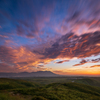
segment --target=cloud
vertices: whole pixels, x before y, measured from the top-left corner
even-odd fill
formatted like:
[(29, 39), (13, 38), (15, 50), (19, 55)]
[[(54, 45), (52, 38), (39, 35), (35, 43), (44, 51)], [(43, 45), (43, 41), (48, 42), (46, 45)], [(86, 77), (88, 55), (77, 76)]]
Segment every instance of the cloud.
[(67, 20), (70, 21), (76, 21), (79, 17), (81, 13), (77, 11)]
[(72, 66), (77, 66), (82, 65), (88, 62), (86, 60), (82, 60), (79, 64), (76, 64)]
[(68, 62), (70, 60), (63, 60), (55, 63), (60, 64), (64, 62)]
[[(26, 69), (31, 68), (37, 66), (40, 62), (44, 62), (42, 63), (46, 64), (56, 59), (61, 58), (65, 58), (70, 60), (71, 59), (75, 57), (83, 59), (79, 64), (73, 65), (75, 66), (82, 65), (88, 62), (90, 62), (85, 60), (83, 58), (92, 56), (92, 55), (96, 56), (96, 55), (100, 54), (100, 47), (95, 44), (100, 43), (100, 32), (98, 31), (93, 33), (88, 33), (78, 36), (76, 34), (72, 33), (67, 33), (67, 34), (62, 36), (53, 42), (52, 45), (47, 45), (41, 44), (43, 45), (37, 45), (33, 47), (30, 45), (26, 46), (14, 47), (16, 48), (5, 46), (0, 46), (0, 58), (2, 62), (6, 62), (7, 64), (11, 64), (19, 69)], [(96, 62), (100, 61), (99, 57), (98, 59), (91, 60), (91, 62)], [(67, 61), (69, 60), (63, 60), (58, 62), (56, 63), (62, 63)]]
[(14, 61), (17, 56), (16, 57), (16, 52), (12, 49), (14, 48), (4, 46), (0, 46), (0, 60), (3, 62), (9, 62), (10, 63)]
[(93, 55), (95, 55), (95, 56), (99, 54), (100, 54), (100, 47), (95, 45), (98, 43), (100, 43), (100, 32), (98, 31), (93, 33), (88, 33), (78, 36), (73, 33), (68, 33), (57, 40), (56, 41), (50, 48), (46, 48), (44, 53), (42, 53), (44, 56), (44, 58), (71, 58), (75, 57), (82, 58), (89, 57)]
[(5, 45), (9, 45), (8, 46), (12, 44), (15, 45), (17, 44), (15, 43), (11, 40), (7, 39), (6, 41), (5, 39), (5, 43), (4, 41)]
[[(24, 46), (14, 48), (5, 46), (0, 46), (0, 58), (1, 62), (6, 64), (10, 66), (14, 66), (12, 67), (18, 70), (15, 71), (37, 71), (41, 69), (42, 70), (46, 69), (47, 68), (42, 68), (44, 65), (45, 64), (51, 61), (51, 59), (39, 59), (43, 56), (38, 54), (33, 53), (30, 49), (25, 48), (27, 47), (22, 47)], [(43, 66), (39, 65), (37, 65), (41, 63), (39, 62), (43, 62)], [(6, 66), (5, 69), (6, 71)]]
[(100, 43), (95, 44), (98, 46), (100, 46)]
[(16, 72), (17, 70), (17, 68), (13, 67), (12, 66), (5, 63), (0, 63), (0, 72)]
[(100, 67), (100, 65), (93, 65), (95, 66), (90, 66), (90, 68), (99, 67)]
[[(95, 56), (100, 54), (100, 5), (100, 1), (99, 0), (93, 1), (94, 0), (89, 1), (85, 0), (76, 2), (77, 1), (73, 1), (73, 4), (67, 2), (67, 0), (63, 1), (60, 1), (56, 2), (55, 0), (45, 1), (47, 0), (39, 1), (33, 0), (29, 1), (25, 0), (19, 0), (15, 1), (11, 0), (10, 1), (6, 0), (6, 2), (0, 2), (0, 26), (2, 26), (2, 28), (0, 28), (0, 60), (4, 63), (8, 65), (12, 65), (19, 69), (20, 70), (32, 70), (32, 68), (36, 71), (41, 67), (37, 65), (42, 61), (44, 65), (54, 60), (59, 59), (68, 59), (79, 58), (83, 60), (78, 64), (74, 65), (75, 66), (82, 65), (89, 62), (95, 63), (100, 61), (99, 59), (95, 59), (90, 61), (85, 60), (86, 57), (89, 57), (93, 55)], [(62, 60), (55, 63), (59, 64), (68, 61), (66, 60)], [(13, 44), (18, 42), (18, 45)]]
[(74, 5), (72, 4), (70, 4), (70, 6), (67, 11), (68, 12), (68, 16), (67, 14), (66, 17), (65, 16), (62, 22), (59, 26), (61, 25), (61, 28), (59, 29), (61, 33), (62, 35), (62, 33), (65, 34), (65, 29), (62, 30), (62, 27), (66, 27), (67, 31), (68, 32), (72, 31), (73, 32), (76, 34), (81, 35), (79, 34), (84, 34), (86, 32), (93, 32), (99, 30), (100, 30), (99, 28), (100, 26), (100, 17), (99, 19), (100, 13), (100, 9), (99, 4), (100, 6), (100, 1), (98, 0), (94, 2), (93, 0), (90, 1), (84, 0), (80, 1), (76, 3), (74, 0)]
[(88, 58), (88, 60), (84, 60), (84, 59), (79, 62), (81, 63), (77, 64), (73, 65), (73, 66), (77, 66), (82, 65), (88, 63), (95, 63), (100, 62), (100, 58), (96, 58), (98, 59), (93, 59), (89, 60)]
[[(7, 30), (9, 30), (10, 33), (17, 34), (19, 36), (29, 38), (33, 38), (38, 36), (38, 38), (40, 34), (41, 36), (41, 31), (43, 31), (45, 27), (46, 27), (48, 22), (50, 21), (50, 17), (52, 12), (54, 8), (55, 3), (54, 2), (56, 1), (51, 1), (53, 0), (46, 2), (48, 1), (39, 1), (39, 2), (35, 0), (27, 1), (28, 0), (23, 1), (23, 0), (14, 1), (12, 0), (8, 2), (7, 0), (6, 1), (6, 3), (4, 2), (1, 3), (1, 5), (4, 5), (0, 7), (1, 8), (0, 13), (1, 11), (1, 15), (0, 18), (1, 16), (0, 22), (2, 22), (1, 24), (6, 30), (6, 32), (8, 32)], [(9, 28), (8, 28), (9, 22), (10, 24)], [(16, 9), (15, 7), (16, 5)]]
[(34, 38), (35, 37), (34, 34), (30, 33), (25, 36), (28, 38)]
[(6, 35), (0, 35), (1, 38), (8, 38), (8, 36)]
[[(76, 33), (79, 33), (81, 27), (81, 31), (80, 34), (84, 33), (85, 28), (83, 28), (83, 25), (87, 26), (87, 30), (88, 29), (95, 27), (100, 27), (100, 21), (99, 17), (100, 13), (100, 9), (99, 4), (100, 6), (100, 1), (96, 0), (95, 3), (93, 0), (91, 1), (84, 0), (80, 1), (73, 1), (73, 3), (66, 1), (61, 1), (55, 2), (57, 1), (53, 0), (47, 2), (46, 0), (40, 1), (39, 2), (35, 0), (28, 1), (26, 0), (21, 0), (14, 1), (12, 0), (8, 2), (7, 0), (6, 1), (6, 3), (2, 1), (1, 4), (2, 5), (1, 8), (0, 13), (1, 11), (1, 20), (2, 24), (5, 24), (6, 29), (9, 22), (12, 24), (13, 23), (12, 27), (9, 28), (10, 32), (13, 30), (17, 35), (29, 38), (33, 38), (37, 36), (41, 35), (41, 31), (45, 31), (43, 33), (44, 35), (46, 31), (48, 34), (48, 31), (52, 30), (53, 34), (57, 33), (64, 34), (67, 32), (72, 31)], [(63, 10), (63, 12), (59, 13), (62, 8)], [(66, 8), (67, 6), (68, 3), (68, 8)], [(57, 31), (58, 29), (59, 31), (58, 33)], [(74, 2), (74, 6), (73, 4)], [(66, 13), (67, 12), (69, 13)]]
[(91, 62), (94, 63), (100, 62), (100, 58), (96, 58), (98, 59), (92, 59)]

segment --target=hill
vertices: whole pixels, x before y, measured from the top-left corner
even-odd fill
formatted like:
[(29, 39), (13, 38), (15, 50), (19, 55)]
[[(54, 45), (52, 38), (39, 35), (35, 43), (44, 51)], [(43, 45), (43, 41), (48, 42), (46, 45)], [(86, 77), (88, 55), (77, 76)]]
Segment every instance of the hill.
[(35, 84), (32, 82), (27, 81), (23, 80), (11, 79), (3, 78), (1, 79), (0, 80), (0, 100), (100, 100), (100, 87), (96, 87), (84, 84), (74, 82), (60, 83), (53, 83), (42, 86), (42, 85)]
[(20, 79), (32, 82), (37, 83), (43, 85), (45, 85), (53, 83), (65, 83), (72, 82), (84, 84), (93, 86), (97, 86), (100, 87), (100, 77), (83, 77), (71, 76), (67, 77), (69, 76), (64, 77), (66, 76), (59, 76), (55, 77), (16, 77), (16, 79)]
[(10, 89), (23, 88), (36, 87), (38, 85), (31, 82), (23, 80), (10, 79), (6, 78), (0, 78), (0, 90), (6, 90)]
[(100, 87), (100, 77), (91, 77), (89, 78), (84, 78), (75, 80), (75, 82), (84, 84), (93, 86), (97, 86)]

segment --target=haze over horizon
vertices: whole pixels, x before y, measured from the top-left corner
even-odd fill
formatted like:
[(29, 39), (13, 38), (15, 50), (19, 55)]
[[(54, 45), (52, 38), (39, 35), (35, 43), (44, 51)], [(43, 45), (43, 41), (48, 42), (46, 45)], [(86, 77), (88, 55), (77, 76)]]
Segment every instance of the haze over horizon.
[(100, 76), (100, 0), (0, 0), (0, 72), (29, 72), (46, 71), (50, 71), (56, 74), (65, 75), (91, 75)]

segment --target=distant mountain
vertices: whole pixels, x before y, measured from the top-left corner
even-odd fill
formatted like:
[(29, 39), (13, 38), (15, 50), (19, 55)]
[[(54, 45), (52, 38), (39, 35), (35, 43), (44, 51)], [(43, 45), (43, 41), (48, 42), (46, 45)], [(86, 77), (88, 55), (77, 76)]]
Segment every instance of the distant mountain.
[(37, 72), (30, 72), (32, 73), (27, 72), (13, 73), (6, 73), (2, 72), (0, 73), (0, 77), (52, 77), (59, 76), (59, 75), (52, 73), (54, 72), (48, 71), (39, 71)]

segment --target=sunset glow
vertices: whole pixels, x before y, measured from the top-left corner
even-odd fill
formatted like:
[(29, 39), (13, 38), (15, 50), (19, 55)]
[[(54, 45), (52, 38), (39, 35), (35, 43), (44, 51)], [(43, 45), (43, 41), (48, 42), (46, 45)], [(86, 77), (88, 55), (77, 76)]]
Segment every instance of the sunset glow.
[(26, 72), (47, 71), (51, 71), (57, 74), (64, 75), (77, 75), (100, 76), (100, 0), (0, 0), (0, 72)]

